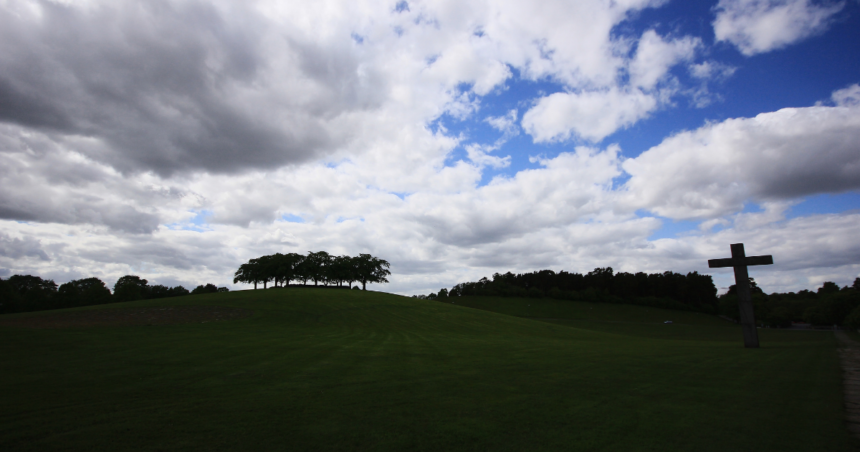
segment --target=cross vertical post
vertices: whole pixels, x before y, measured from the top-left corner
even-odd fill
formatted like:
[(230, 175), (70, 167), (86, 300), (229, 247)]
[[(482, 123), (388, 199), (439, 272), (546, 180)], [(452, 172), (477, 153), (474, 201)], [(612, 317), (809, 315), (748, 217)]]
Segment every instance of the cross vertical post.
[(727, 259), (713, 259), (708, 261), (710, 268), (733, 267), (736, 284), (735, 285), (739, 303), (739, 310), (745, 348), (759, 348), (759, 343), (749, 282), (748, 266), (757, 265), (769, 265), (773, 264), (772, 256), (768, 255), (746, 257), (743, 243), (731, 244), (732, 257)]
[[(739, 301), (740, 318), (742, 326), (745, 347), (750, 348), (758, 348), (759, 344), (749, 282), (749, 273), (746, 265), (737, 265), (733, 267), (736, 284), (736, 290)], [(743, 244), (731, 244), (732, 260), (745, 260), (745, 252)]]

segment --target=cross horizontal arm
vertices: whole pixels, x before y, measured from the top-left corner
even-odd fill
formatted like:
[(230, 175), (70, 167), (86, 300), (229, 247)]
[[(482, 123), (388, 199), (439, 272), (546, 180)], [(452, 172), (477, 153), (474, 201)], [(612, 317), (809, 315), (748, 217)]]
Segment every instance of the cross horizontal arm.
[(773, 259), (771, 255), (764, 255), (760, 256), (752, 256), (741, 259), (728, 258), (708, 260), (709, 268), (717, 268), (741, 266), (772, 265), (773, 263)]
[(712, 259), (708, 261), (709, 268), (713, 268), (734, 267), (735, 263), (734, 259), (730, 258), (724, 258), (722, 259)]
[(773, 259), (771, 255), (761, 255), (759, 256), (751, 256), (746, 258), (746, 266), (765, 265), (773, 265)]

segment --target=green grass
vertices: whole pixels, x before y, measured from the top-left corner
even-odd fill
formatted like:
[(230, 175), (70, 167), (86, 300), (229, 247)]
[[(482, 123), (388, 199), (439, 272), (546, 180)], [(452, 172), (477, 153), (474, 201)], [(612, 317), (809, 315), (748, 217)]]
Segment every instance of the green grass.
[[(858, 446), (843, 427), (841, 380), (833, 333), (762, 330), (762, 349), (743, 349), (738, 326), (709, 316), (622, 305), (595, 305), (547, 300), (463, 298), (456, 304), (426, 301), (373, 292), (291, 289), (235, 292), (97, 307), (209, 304), (250, 308), (256, 313), (249, 319), (201, 324), (40, 330), (0, 327), (0, 450), (412, 450), (445, 451), (467, 450), (734, 451), (849, 451)], [(555, 320), (539, 321), (516, 315)]]

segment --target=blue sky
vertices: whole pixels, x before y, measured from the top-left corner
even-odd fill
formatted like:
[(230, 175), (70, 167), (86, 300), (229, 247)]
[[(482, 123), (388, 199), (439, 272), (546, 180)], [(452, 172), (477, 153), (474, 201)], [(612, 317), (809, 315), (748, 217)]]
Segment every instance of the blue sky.
[(250, 258), (277, 252), (371, 253), (392, 262), (391, 292), (424, 293), (497, 272), (549, 269), (585, 272), (608, 265), (620, 271), (708, 272), (723, 290), (731, 281), (729, 272), (707, 270), (706, 260), (727, 254), (729, 243), (744, 242), (749, 253), (774, 255), (775, 265), (754, 275), (766, 291), (813, 289), (828, 280), (847, 285), (860, 275), (860, 210), (860, 2), (854, 0), (576, 1), (332, 1), (303, 3), (164, 0), (159, 6), (96, 0), (86, 2), (11, 0), (0, 6), (0, 182), (0, 277), (31, 273), (63, 281), (96, 275), (109, 283), (134, 271), (155, 284), (232, 285), (232, 271)]
[[(672, 1), (662, 7), (645, 10), (616, 27), (616, 34), (636, 35), (652, 28), (669, 35), (692, 35), (701, 38), (708, 48), (706, 57), (736, 69), (731, 76), (708, 84), (717, 98), (704, 107), (693, 107), (691, 97), (680, 94), (673, 98), (674, 106), (663, 108), (632, 126), (617, 131), (595, 144), (620, 143), (625, 157), (636, 157), (642, 152), (660, 143), (665, 137), (680, 131), (698, 128), (707, 122), (739, 117), (747, 117), (788, 107), (808, 107), (820, 102), (828, 102), (832, 92), (856, 83), (860, 77), (860, 2), (847, 2), (827, 30), (792, 45), (763, 54), (746, 57), (734, 46), (728, 43), (715, 43), (711, 22), (717, 2), (686, 2)], [(492, 142), (503, 135), (485, 122), (486, 117), (503, 116), (513, 109), (523, 112), (540, 93), (564, 92), (565, 86), (548, 77), (538, 80), (524, 80), (515, 68), (510, 69), (514, 75), (502, 87), (480, 98), (480, 112), (464, 120), (447, 116), (439, 119), (452, 134), (465, 134), (468, 138), (463, 144)], [(528, 157), (539, 154), (553, 156), (570, 149), (573, 143), (537, 144), (527, 135), (520, 135), (507, 142), (498, 153), (512, 155), (512, 165), (494, 173), (511, 175), (525, 168), (535, 167)], [(675, 67), (671, 73), (689, 86), (696, 83), (684, 68)], [(842, 209), (844, 202), (823, 203), (831, 209)], [(488, 183), (493, 174), (487, 172), (481, 182)], [(465, 156), (461, 148), (451, 159)], [(819, 213), (842, 210), (815, 210)]]
[[(791, 107), (805, 107), (829, 101), (832, 92), (853, 84), (860, 78), (860, 3), (847, 2), (826, 32), (816, 34), (798, 43), (763, 54), (746, 57), (734, 45), (716, 41), (710, 23), (715, 14), (716, 2), (680, 2), (676, 1), (659, 8), (647, 9), (616, 27), (616, 35), (636, 35), (650, 29), (669, 35), (692, 35), (700, 37), (708, 48), (706, 58), (716, 60), (734, 69), (732, 75), (708, 84), (715, 98), (704, 106), (696, 106), (689, 95), (680, 94), (673, 97), (672, 105), (655, 112), (632, 126), (618, 130), (595, 144), (618, 143), (625, 157), (635, 157), (674, 133), (698, 128), (708, 122), (737, 117), (752, 117), (760, 113)], [(449, 164), (468, 158), (463, 147), (471, 143), (486, 143), (502, 139), (504, 134), (487, 123), (486, 118), (503, 116), (512, 110), (524, 112), (539, 95), (565, 91), (565, 86), (547, 77), (537, 80), (524, 79), (512, 66), (513, 76), (500, 88), (480, 98), (480, 113), (464, 119), (447, 116), (438, 120), (453, 134), (463, 134), (466, 138), (450, 157)], [(519, 134), (508, 139), (496, 153), (511, 156), (511, 164), (503, 168), (485, 170), (480, 184), (488, 184), (496, 175), (511, 176), (524, 169), (540, 166), (529, 158), (536, 155), (551, 157), (570, 150), (576, 141), (544, 144), (534, 143), (529, 135)], [(800, 198), (786, 213), (787, 219), (814, 214), (838, 213), (860, 208), (860, 193), (856, 191), (816, 194)], [(700, 222), (667, 220), (650, 238), (670, 238), (697, 229)], [(685, 69), (676, 67), (670, 72), (684, 84), (695, 85), (696, 81)], [(758, 210), (756, 205), (748, 205), (745, 211)]]

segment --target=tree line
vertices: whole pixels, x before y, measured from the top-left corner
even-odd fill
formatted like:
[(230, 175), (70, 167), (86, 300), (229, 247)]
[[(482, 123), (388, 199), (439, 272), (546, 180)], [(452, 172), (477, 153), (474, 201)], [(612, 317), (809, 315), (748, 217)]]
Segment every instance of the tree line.
[(335, 256), (323, 251), (303, 255), (296, 253), (283, 254), (279, 253), (254, 258), (239, 267), (234, 276), (234, 283), (242, 283), (253, 284), (255, 289), (261, 284), (266, 288), (269, 283), (274, 283), (274, 287), (290, 286), (292, 281), (300, 282), (304, 285), (308, 285), (308, 281), (313, 281), (313, 285), (333, 286), (351, 288), (353, 282), (360, 282), (364, 291), (368, 283), (388, 283), (387, 277), (391, 274), (389, 270), (390, 264), (386, 261), (368, 254), (360, 254), (354, 257), (348, 256)]
[[(766, 294), (757, 284), (754, 279), (750, 277), (750, 286), (756, 322), (761, 326), (772, 327), (787, 327), (794, 323), (801, 322), (823, 327), (839, 326), (854, 329), (860, 329), (860, 278), (856, 278), (851, 286), (839, 287), (836, 283), (828, 281), (815, 291), (803, 290), (796, 292)], [(738, 321), (739, 317), (738, 301), (735, 286), (731, 285), (727, 293), (720, 297), (719, 306), (719, 313)]]
[(149, 285), (147, 280), (134, 275), (125, 275), (117, 280), (112, 292), (103, 281), (94, 277), (70, 281), (59, 286), (52, 280), (30, 275), (14, 275), (5, 280), (0, 277), (0, 313), (24, 312), (75, 307), (147, 299), (154, 299), (188, 295), (230, 291), (225, 287), (217, 287), (212, 284), (199, 285), (190, 292), (182, 286), (169, 287), (162, 285)]
[[(416, 296), (420, 298), (443, 301), (449, 301), (451, 297), (468, 296), (487, 296), (549, 298), (578, 301), (635, 304), (669, 309), (688, 310), (720, 315), (736, 320), (740, 319), (735, 285), (730, 286), (728, 292), (719, 297), (711, 276), (692, 272), (685, 275), (668, 271), (663, 273), (615, 273), (611, 267), (595, 269), (586, 274), (547, 270), (519, 274), (507, 273), (503, 274), (495, 273), (491, 280), (485, 277), (476, 282), (468, 282), (457, 284), (449, 290), (444, 288), (437, 293)], [(751, 277), (750, 283), (756, 321), (762, 327), (789, 327), (793, 323), (807, 323), (817, 326), (837, 326), (860, 329), (860, 278), (856, 278), (852, 286), (839, 287), (835, 282), (826, 282), (817, 291), (803, 290), (796, 292), (766, 294)]]
[(486, 296), (550, 298), (579, 301), (598, 302), (627, 303), (674, 309), (691, 310), (716, 314), (718, 307), (717, 290), (711, 277), (693, 272), (685, 274), (670, 272), (648, 274), (641, 272), (635, 274), (623, 272), (616, 274), (611, 267), (597, 268), (587, 274), (573, 273), (565, 271), (542, 270), (519, 274), (508, 272), (504, 274), (495, 273), (491, 280), (485, 277), (476, 282), (468, 282), (457, 284), (449, 290), (442, 288), (440, 292), (418, 297), (428, 299), (443, 299), (460, 296)]

